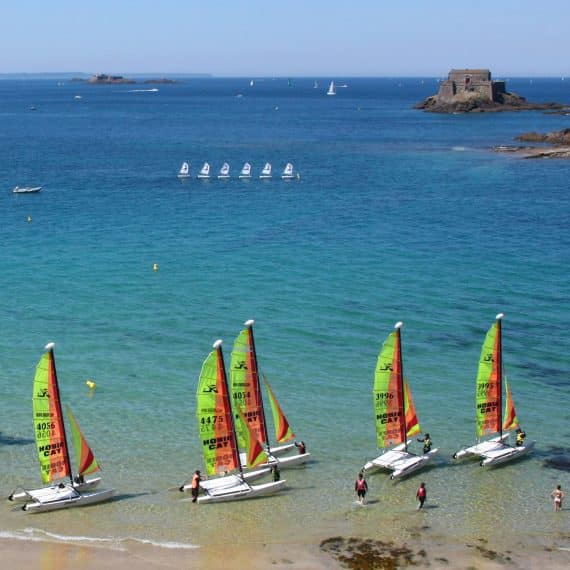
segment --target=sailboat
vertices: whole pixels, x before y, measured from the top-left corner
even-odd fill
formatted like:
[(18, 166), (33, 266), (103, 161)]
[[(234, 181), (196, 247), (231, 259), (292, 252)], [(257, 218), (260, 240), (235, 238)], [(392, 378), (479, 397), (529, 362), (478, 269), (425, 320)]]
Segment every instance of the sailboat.
[(336, 95), (336, 91), (334, 83), (334, 81), (331, 81), (327, 92), (326, 94), (330, 96), (335, 95)]
[(251, 165), (249, 162), (245, 162), (240, 172), (239, 177), (241, 179), (247, 179), (251, 178)]
[[(37, 489), (14, 492), (9, 498), (13, 500), (26, 500), (22, 508), (25, 512), (41, 512), (102, 502), (112, 497), (115, 492), (114, 488), (100, 491), (92, 490), (100, 481), (100, 477), (85, 480), (85, 476), (99, 471), (100, 467), (86, 441), (73, 415), (68, 411), (76, 453), (79, 461), (77, 477), (73, 477), (58, 384), (54, 353), (54, 343), (49, 343), (45, 348), (47, 352), (41, 358), (36, 370), (33, 386), (33, 414), (36, 442), (43, 484), (59, 481), (59, 483)], [(68, 476), (70, 482), (63, 482)]]
[(187, 162), (183, 162), (177, 176), (179, 178), (189, 178), (190, 176), (189, 168), (189, 163)]
[(253, 331), (254, 320), (248, 320), (243, 324), (246, 328), (242, 330), (236, 339), (231, 354), (230, 369), (231, 391), (233, 402), (245, 413), (236, 417), (236, 429), (239, 447), (245, 449), (249, 430), (255, 434), (256, 439), (266, 446), (266, 460), (260, 463), (260, 466), (267, 464), (271, 466), (277, 465), (281, 468), (297, 466), (306, 463), (310, 456), (308, 452), (282, 457), (284, 453), (294, 448), (296, 444), (286, 444), (295, 437), (273, 392), (266, 381), (270, 397), (276, 431), (276, 441), (285, 445), (271, 448), (260, 383), (258, 363)]
[(198, 180), (199, 179), (209, 179), (210, 177), (210, 166), (208, 162), (205, 162), (201, 169), (197, 175)]
[(318, 88), (318, 82), (315, 80), (313, 84), (313, 88), (316, 89)]
[(272, 176), (272, 168), (270, 163), (266, 162), (262, 170), (259, 178), (262, 179), (270, 179)]
[(293, 164), (291, 163), (287, 163), (283, 171), (281, 178), (284, 180), (291, 180), (296, 178), (299, 179), (300, 177), (298, 173), (296, 174), (293, 173)]
[[(531, 451), (534, 447), (534, 441), (527, 444), (512, 446), (505, 443), (509, 435), (509, 431), (517, 428), (519, 424), (510, 390), (507, 381), (502, 361), (502, 321), (504, 314), (500, 313), (486, 335), (480, 355), (476, 385), (476, 422), (478, 443), (454, 453), (452, 459), (475, 458), (480, 458), (480, 466), (491, 466), (515, 459)], [(503, 413), (503, 375), (505, 386), (506, 400)], [(480, 441), (484, 436), (498, 433), (491, 439)]]
[(220, 169), (218, 176), (218, 179), (229, 179), (230, 177), (229, 173), (230, 171), (230, 165), (226, 162), (225, 162)]
[(391, 479), (407, 475), (423, 467), (439, 452), (437, 448), (421, 455), (415, 455), (408, 451), (408, 446), (411, 441), (407, 438), (420, 433), (420, 427), (413, 403), (409, 385), (404, 381), (401, 333), (402, 321), (395, 324), (395, 331), (389, 335), (380, 352), (376, 366), (373, 393), (378, 447), (387, 450), (377, 458), (366, 463), (363, 468), (366, 471), (381, 469), (392, 471)]
[[(244, 476), (242, 463), (238, 449), (237, 438), (222, 350), (222, 340), (217, 340), (213, 345), (213, 349), (203, 363), (197, 390), (197, 412), (198, 426), (207, 475), (220, 477), (199, 483), (205, 493), (198, 497), (198, 503), (220, 502), (238, 500), (272, 494), (283, 489), (286, 480), (273, 481), (252, 486)], [(247, 441), (247, 465), (255, 466), (264, 460), (266, 456), (254, 432), (248, 432)]]

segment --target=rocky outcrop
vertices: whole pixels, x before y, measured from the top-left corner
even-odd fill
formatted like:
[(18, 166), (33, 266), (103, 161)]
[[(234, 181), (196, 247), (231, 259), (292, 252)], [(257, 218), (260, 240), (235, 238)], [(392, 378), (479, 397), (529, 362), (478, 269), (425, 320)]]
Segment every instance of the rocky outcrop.
[(570, 128), (559, 131), (544, 134), (533, 132), (525, 133), (514, 138), (524, 142), (541, 143), (547, 143), (547, 146), (515, 146), (501, 145), (492, 149), (496, 152), (520, 154), (523, 158), (557, 158), (570, 159)]
[(496, 95), (496, 100), (492, 100), (476, 92), (462, 92), (448, 99), (442, 99), (437, 95), (430, 96), (423, 101), (414, 106), (415, 108), (436, 113), (453, 113), (486, 112), (518, 111), (529, 110), (556, 110), (563, 109), (567, 106), (561, 104), (552, 102), (546, 103), (534, 103), (528, 102), (525, 98), (514, 93), (504, 92)]
[(91, 84), (132, 84), (136, 83), (135, 81), (118, 75), (114, 76), (105, 74), (98, 74), (91, 77), (87, 82)]
[(525, 142), (544, 143), (548, 143), (554, 145), (563, 145), (570, 146), (570, 128), (567, 128), (560, 131), (552, 132), (543, 134), (543, 133), (532, 132), (524, 133), (516, 137), (514, 139)]

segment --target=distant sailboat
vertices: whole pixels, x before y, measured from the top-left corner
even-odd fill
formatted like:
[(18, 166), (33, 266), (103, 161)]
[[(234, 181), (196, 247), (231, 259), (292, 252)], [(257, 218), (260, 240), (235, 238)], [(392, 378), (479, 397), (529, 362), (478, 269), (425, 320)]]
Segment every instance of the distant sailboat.
[(319, 83), (315, 80), (313, 84), (313, 88), (316, 89), (319, 87), (318, 84)]
[(220, 170), (218, 175), (218, 179), (229, 179), (230, 177), (229, 173), (230, 171), (230, 166), (226, 161), (222, 166)]
[(254, 82), (253, 78), (250, 82), (250, 87), (253, 87), (254, 86)]
[(183, 162), (177, 176), (179, 178), (189, 178), (190, 174), (189, 169), (190, 169), (189, 164), (188, 162)]
[(199, 172), (197, 176), (198, 179), (209, 179), (210, 177), (210, 166), (208, 162), (205, 162), (203, 166)]
[(293, 172), (293, 164), (291, 163), (287, 163), (283, 171), (281, 178), (285, 180), (290, 180), (295, 178), (296, 177)]
[(336, 91), (334, 83), (334, 81), (331, 81), (327, 92), (326, 94), (330, 96), (335, 95), (336, 95)]
[(251, 165), (249, 162), (245, 162), (240, 172), (239, 177), (241, 179), (247, 179), (251, 178)]
[(270, 179), (272, 176), (272, 168), (271, 164), (267, 162), (264, 166), (262, 170), (260, 175), (260, 179)]

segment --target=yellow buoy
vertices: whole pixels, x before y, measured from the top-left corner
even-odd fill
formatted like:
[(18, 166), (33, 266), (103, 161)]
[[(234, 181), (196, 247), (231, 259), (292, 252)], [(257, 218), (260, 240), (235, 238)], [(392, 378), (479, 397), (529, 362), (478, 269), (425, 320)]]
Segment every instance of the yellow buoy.
[(89, 380), (86, 381), (86, 385), (91, 389), (94, 389), (96, 387), (96, 383), (94, 381), (89, 379)]
[(157, 263), (154, 263), (153, 266), (153, 271), (156, 271), (154, 272), (158, 271), (159, 267)]

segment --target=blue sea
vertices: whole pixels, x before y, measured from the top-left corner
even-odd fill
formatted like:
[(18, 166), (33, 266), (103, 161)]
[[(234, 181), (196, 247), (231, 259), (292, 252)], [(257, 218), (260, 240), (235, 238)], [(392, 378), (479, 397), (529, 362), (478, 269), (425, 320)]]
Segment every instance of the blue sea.
[[(15, 487), (41, 484), (31, 416), (31, 382), (45, 344), (54, 340), (62, 400), (70, 405), (104, 470), (104, 485), (117, 488), (117, 501), (31, 517), (5, 504), (0, 513), (1, 536), (82, 537), (86, 540), (148, 540), (161, 544), (198, 545), (227, 542), (308, 541), (338, 535), (407, 540), (421, 529), (435, 540), (530, 541), (545, 545), (567, 540), (567, 527), (552, 512), (549, 494), (556, 484), (569, 488), (570, 268), (570, 161), (532, 160), (489, 151), (526, 131), (548, 132), (570, 127), (569, 116), (533, 112), (434, 116), (412, 106), (438, 89), (436, 78), (334, 78), (340, 85), (334, 98), (324, 95), (331, 78), (297, 78), (235, 78), (186, 80), (172, 85), (94, 85), (53, 80), (0, 80), (0, 389), (0, 489), (6, 497)], [(305, 468), (282, 472), (289, 489), (280, 496), (246, 502), (197, 507), (172, 490), (202, 466), (195, 414), (195, 388), (202, 363), (217, 338), (223, 339), (226, 357), (245, 320), (254, 318), (260, 370), (269, 378), (298, 439), (304, 439), (315, 461)], [(377, 455), (372, 396), (373, 374), (380, 346), (401, 319), (405, 368), (422, 428), (430, 433), (441, 454), (434, 467), (395, 483), (382, 474), (369, 476), (371, 507), (354, 509), (353, 480), (365, 461)], [(492, 470), (450, 462), (451, 453), (475, 441), (474, 390), (478, 358), (485, 333), (502, 311), (504, 361), (521, 425), (537, 446), (533, 457)], [(517, 78), (507, 81), (507, 88), (534, 101), (570, 101), (570, 80)], [(208, 160), (215, 173), (226, 160), (233, 167), (229, 181), (178, 180), (176, 174), (183, 160), (190, 162), (193, 175)], [(415, 490), (425, 480), (432, 509), (415, 513)], [(43, 192), (33, 195), (12, 195), (14, 185), (43, 185)], [(301, 180), (282, 181), (278, 175), (288, 161), (293, 163)], [(266, 160), (274, 165), (275, 178), (266, 182), (256, 178)], [(243, 181), (236, 176), (245, 160), (253, 165), (254, 179)]]

